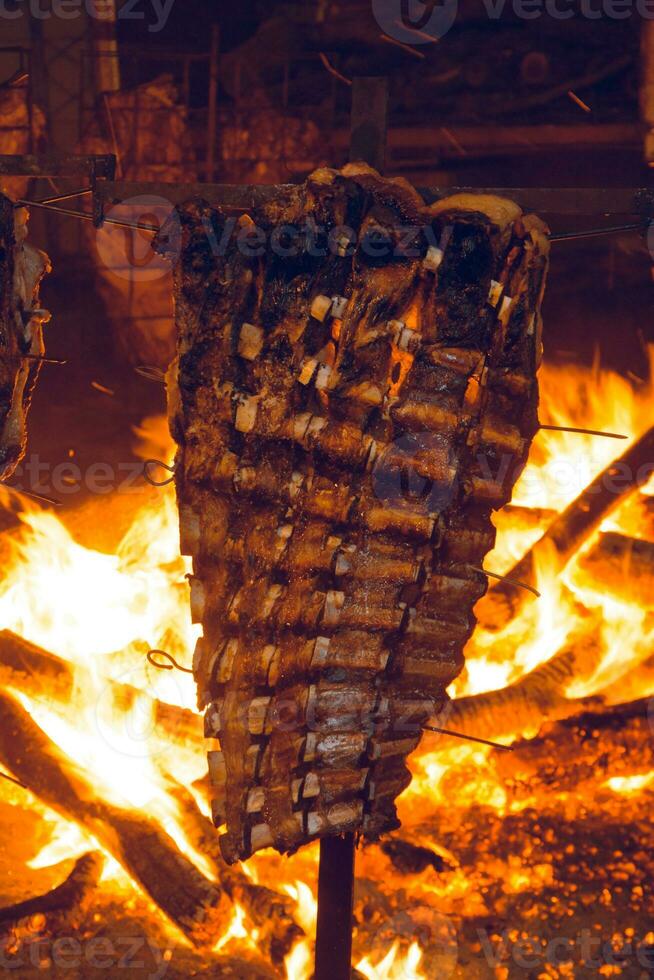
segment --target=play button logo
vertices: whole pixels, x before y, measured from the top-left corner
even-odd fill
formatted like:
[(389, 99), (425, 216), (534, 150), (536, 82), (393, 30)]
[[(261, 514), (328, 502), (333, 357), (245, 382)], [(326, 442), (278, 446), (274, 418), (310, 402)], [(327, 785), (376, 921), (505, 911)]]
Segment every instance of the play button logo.
[(377, 22), (386, 34), (398, 41), (412, 45), (433, 43), (443, 37), (450, 29), (455, 22), (458, 6), (458, 0), (372, 0), (373, 13)]

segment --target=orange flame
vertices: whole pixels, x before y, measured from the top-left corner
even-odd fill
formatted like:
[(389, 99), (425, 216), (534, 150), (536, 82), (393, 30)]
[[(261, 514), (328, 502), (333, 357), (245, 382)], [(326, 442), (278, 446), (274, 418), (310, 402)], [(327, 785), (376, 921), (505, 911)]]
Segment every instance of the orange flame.
[[(168, 650), (181, 664), (189, 664), (198, 630), (191, 625), (185, 576), (191, 569), (179, 553), (177, 512), (172, 488), (164, 488), (155, 504), (145, 505), (113, 556), (79, 545), (58, 518), (29, 505), (22, 515), (22, 531), (8, 542), (10, 571), (0, 584), (0, 625), (84, 667), (92, 682), (74, 692), (74, 726), (54, 705), (32, 700), (17, 692), (36, 720), (74, 761), (92, 768), (107, 797), (154, 814), (198, 868), (211, 878), (211, 869), (188, 841), (183, 822), (165, 787), (167, 773), (188, 785), (206, 772), (205, 752), (194, 747), (173, 752), (155, 734), (145, 698), (124, 714), (106, 707), (106, 679), (126, 681), (149, 695), (181, 706), (194, 707), (193, 679), (176, 671), (156, 671), (146, 663), (145, 654), (151, 646)], [(651, 653), (654, 636), (651, 611), (636, 602), (600, 594), (586, 583), (574, 561), (561, 576), (544, 562), (538, 570), (539, 602), (529, 604), (499, 635), (478, 630), (466, 648), (466, 670), (451, 691), (457, 696), (501, 688), (550, 658), (573, 630), (578, 618), (577, 599), (602, 623), (603, 656), (592, 676), (582, 678), (568, 690), (569, 697), (598, 692)], [(605, 369), (543, 366), (541, 421), (620, 431), (635, 440), (652, 411), (654, 393), (651, 385), (636, 385)], [(545, 431), (536, 437), (528, 465), (515, 491), (514, 505), (560, 511), (629, 443)], [(454, 767), (474, 764), (479, 777), (460, 794), (459, 806), (481, 801), (503, 813), (508, 805), (503, 787), (485, 767), (486, 750), (462, 745), (434, 749), (428, 737), (412, 759), (415, 779), (400, 801), (402, 821), (409, 830), (438, 805), (444, 776)], [(286, 892), (296, 902), (297, 918), (309, 936), (313, 934), (316, 913), (314, 893), (316, 849), (307, 848), (285, 863), (269, 852), (259, 854), (248, 864), (247, 873), (254, 879)], [(398, 940), (388, 949), (369, 952), (356, 966), (364, 976), (378, 980), (426, 980), (423, 952), (416, 941), (403, 948)], [(547, 524), (524, 526), (509, 513), (497, 514), (498, 544), (486, 564), (496, 572), (506, 571), (539, 536)], [(42, 809), (52, 826), (52, 838), (30, 865), (35, 868), (80, 855), (89, 844), (81, 830)], [(213, 949), (256, 949), (257, 934), (246, 923), (246, 913), (236, 904), (232, 919)], [(302, 939), (285, 959), (288, 978), (308, 980), (313, 966), (310, 941)], [(445, 885), (431, 884), (426, 892), (441, 897), (447, 887), (452, 901), (476, 900), (459, 870), (454, 868)], [(625, 504), (601, 527), (637, 537), (642, 532), (631, 508)], [(609, 778), (607, 787), (617, 793), (636, 793), (651, 784), (652, 772), (639, 777)], [(109, 861), (104, 876), (114, 887), (129, 887), (126, 873)], [(528, 886), (518, 866), (507, 870), (507, 888), (518, 890)], [(505, 646), (517, 652), (510, 660), (502, 653)], [(654, 494), (654, 480), (641, 493)], [(543, 882), (552, 870), (543, 866)]]

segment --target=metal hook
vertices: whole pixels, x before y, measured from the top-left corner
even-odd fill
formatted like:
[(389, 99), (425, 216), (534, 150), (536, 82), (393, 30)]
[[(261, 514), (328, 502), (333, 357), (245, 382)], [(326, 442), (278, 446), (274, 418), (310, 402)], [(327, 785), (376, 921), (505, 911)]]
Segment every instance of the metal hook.
[[(176, 669), (183, 672), (191, 674), (194, 673), (192, 669), (184, 667), (177, 662), (172, 655), (165, 651), (158, 649), (151, 649), (146, 655), (148, 662), (155, 668), (163, 670), (171, 670)], [(168, 664), (163, 664), (154, 659), (155, 655), (165, 657), (170, 663)]]
[[(143, 472), (144, 478), (151, 486), (163, 487), (168, 485), (174, 481), (175, 467), (157, 459), (149, 459), (144, 462)], [(150, 467), (154, 465), (162, 467), (174, 475), (161, 482), (159, 482), (152, 477), (150, 471)]]

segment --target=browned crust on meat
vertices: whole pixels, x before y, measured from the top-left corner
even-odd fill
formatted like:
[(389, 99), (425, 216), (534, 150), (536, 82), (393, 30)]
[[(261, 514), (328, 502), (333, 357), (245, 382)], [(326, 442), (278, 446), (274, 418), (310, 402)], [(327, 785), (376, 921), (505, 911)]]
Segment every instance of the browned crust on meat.
[[(220, 738), (221, 753), (211, 755), (216, 791), (215, 820), (228, 825), (221, 841), (227, 861), (241, 860), (263, 845), (289, 851), (318, 836), (354, 829), (371, 838), (398, 826), (394, 799), (410, 782), (405, 756), (417, 746), (424, 721), (446, 701), (445, 689), (461, 669), (463, 647), (474, 627), (473, 606), (487, 586), (478, 570), (495, 539), (490, 513), (508, 501), (537, 427), (537, 368), (540, 358), (540, 306), (547, 264), (546, 227), (508, 201), (450, 199), (428, 209), (410, 187), (356, 164), (341, 171), (318, 171), (303, 185), (250, 217), (267, 234), (308, 220), (332, 232), (335, 246), (319, 257), (309, 256), (306, 238), (298, 256), (282, 258), (267, 245), (259, 257), (244, 256), (232, 241), (223, 255), (213, 255), (205, 230), (210, 222), (219, 240), (228, 219), (217, 209), (196, 201), (181, 209), (181, 260), (176, 273), (178, 360), (169, 377), (172, 432), (179, 444), (176, 472), (184, 552), (194, 555), (192, 602), (204, 630), (193, 662), (208, 736)], [(337, 231), (346, 224), (358, 233), (351, 253)], [(343, 297), (325, 315), (319, 297)], [(158, 246), (167, 249), (165, 229)]]

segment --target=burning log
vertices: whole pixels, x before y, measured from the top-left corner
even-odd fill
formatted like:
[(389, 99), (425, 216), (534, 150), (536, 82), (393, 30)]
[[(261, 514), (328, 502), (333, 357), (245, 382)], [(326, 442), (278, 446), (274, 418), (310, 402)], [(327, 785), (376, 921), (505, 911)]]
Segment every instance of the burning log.
[(601, 660), (602, 648), (598, 630), (590, 632), (584, 626), (553, 657), (513, 683), (501, 689), (461, 698), (450, 703), (446, 719), (447, 726), (463, 734), (487, 738), (500, 738), (539, 727), (544, 721), (566, 718), (580, 710), (580, 701), (566, 698), (566, 689), (574, 681), (592, 674)]
[[(648, 430), (621, 456), (600, 473), (585, 489), (553, 522), (539, 540), (507, 574), (508, 578), (534, 586), (536, 582), (537, 559), (544, 555), (553, 559), (560, 572), (597, 527), (624, 500), (647, 482), (654, 471), (654, 427)], [(515, 616), (527, 594), (525, 590), (518, 591), (503, 581), (492, 587), (476, 607), (477, 620), (485, 629), (496, 630), (502, 628)]]
[(629, 537), (613, 532), (601, 533), (598, 540), (591, 550), (580, 558), (578, 564), (584, 573), (585, 581), (598, 591), (607, 591), (619, 598), (636, 602), (650, 608), (654, 603), (654, 543)]
[(259, 931), (258, 945), (269, 953), (273, 963), (280, 964), (304, 931), (296, 922), (292, 913), (293, 903), (291, 899), (264, 886), (253, 883), (238, 867), (227, 865), (222, 855), (217, 834), (212, 821), (201, 812), (191, 792), (181, 784), (170, 781), (169, 785), (171, 794), (178, 804), (187, 836), (195, 848), (203, 854), (230, 899), (240, 904), (247, 912), (253, 924)]
[(639, 664), (631, 667), (622, 677), (612, 680), (606, 689), (600, 692), (607, 704), (614, 704), (630, 701), (644, 694), (654, 694), (654, 653)]
[(85, 854), (77, 860), (71, 872), (64, 882), (44, 894), (10, 906), (0, 908), (0, 923), (15, 923), (24, 918), (39, 914), (48, 915), (54, 913), (58, 915), (65, 914), (83, 907), (94, 892), (101, 876), (104, 865), (104, 857), (101, 852), (93, 851)]
[[(194, 846), (207, 858), (227, 895), (245, 908), (255, 926), (260, 929), (261, 946), (269, 945), (271, 959), (280, 963), (302, 931), (291, 915), (292, 902), (284, 896), (262, 886), (255, 885), (242, 873), (227, 866), (221, 854), (215, 829), (210, 820), (201, 813), (192, 795), (182, 786), (171, 782), (171, 791), (180, 806), (184, 819), (184, 825)], [(63, 709), (67, 706), (76, 684), (84, 683), (85, 670), (52, 654), (8, 631), (0, 631), (0, 685), (19, 689), (31, 697), (55, 699)], [(153, 716), (157, 726), (171, 743), (186, 747), (198, 744), (202, 736), (202, 719), (192, 712), (153, 699)], [(128, 710), (137, 698), (148, 697), (135, 687), (106, 680), (117, 708)]]
[(547, 726), (537, 738), (516, 743), (512, 753), (492, 752), (493, 760), (496, 769), (515, 796), (530, 795), (532, 781), (552, 792), (580, 792), (585, 783), (597, 787), (610, 778), (639, 775), (654, 770), (654, 742), (651, 731), (651, 699), (643, 698), (626, 704), (594, 709)]
[(99, 796), (92, 776), (70, 761), (36, 724), (19, 702), (6, 693), (0, 693), (0, 758), (3, 764), (40, 799), (63, 817), (72, 820), (94, 836), (119, 862), (127, 872), (197, 947), (209, 946), (214, 943), (225, 920), (227, 899), (218, 886), (209, 880), (181, 853), (172, 839), (149, 817), (106, 801)]
[[(42, 649), (7, 630), (0, 632), (0, 684), (4, 687), (13, 687), (36, 699), (47, 699), (56, 710), (58, 705), (67, 709), (77, 686), (96, 683), (90, 673), (83, 668)], [(152, 721), (168, 742), (183, 747), (199, 744), (203, 737), (202, 718), (192, 711), (154, 699), (133, 686), (107, 679), (104, 683), (117, 709), (127, 711), (140, 699), (147, 699), (152, 705)]]
[(508, 523), (515, 523), (524, 528), (532, 528), (545, 527), (557, 517), (557, 511), (551, 508), (537, 507), (530, 507), (522, 505), (512, 504), (508, 504), (494, 517), (504, 521), (505, 517)]

